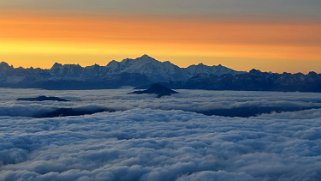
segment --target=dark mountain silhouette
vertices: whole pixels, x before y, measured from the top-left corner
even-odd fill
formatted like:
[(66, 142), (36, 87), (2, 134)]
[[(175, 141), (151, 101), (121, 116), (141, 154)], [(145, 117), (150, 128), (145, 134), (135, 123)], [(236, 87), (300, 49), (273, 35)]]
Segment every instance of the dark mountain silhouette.
[(319, 106), (303, 107), (299, 106), (295, 107), (277, 106), (254, 106), (256, 107), (251, 106), (247, 106), (243, 107), (225, 108), (220, 108), (203, 111), (194, 111), (205, 115), (212, 115), (228, 117), (252, 117), (257, 116), (263, 114), (269, 114), (275, 112), (275, 113), (288, 112), (294, 112), (298, 111), (316, 109), (320, 109), (321, 107)]
[(53, 97), (41, 96), (37, 96), (39, 97), (29, 98), (19, 98), (16, 100), (21, 101), (55, 101), (64, 102), (68, 102), (69, 100), (64, 99), (57, 97)]
[(170, 95), (178, 93), (178, 92), (175, 91), (160, 84), (152, 84), (148, 89), (140, 91), (134, 91), (133, 94), (156, 94), (158, 98), (160, 98), (164, 96), (170, 96)]
[(91, 107), (93, 108), (87, 107), (80, 107), (78, 108), (56, 108), (55, 110), (37, 114), (32, 116), (32, 117), (39, 118), (44, 118), (59, 117), (78, 116), (85, 115), (89, 115), (102, 112), (115, 112), (115, 110), (101, 107)]
[(15, 88), (32, 88), (55, 89), (99, 89), (118, 88), (124, 86), (143, 87), (156, 83), (160, 83), (169, 87), (177, 89), (197, 89), (220, 90), (268, 91), (290, 91), (313, 92), (321, 92), (321, 75), (314, 72), (306, 74), (298, 73), (294, 74), (286, 73), (279, 74), (275, 73), (262, 72), (254, 69), (248, 72), (235, 71), (221, 65), (215, 66), (208, 66), (203, 64), (193, 65), (186, 68), (181, 68), (167, 61), (161, 62), (147, 55), (133, 59), (125, 59), (121, 62), (111, 61), (108, 65), (104, 66), (95, 65), (84, 67), (77, 65), (68, 64), (64, 65), (57, 63), (54, 64), (51, 69), (19, 68), (15, 68), (4, 62), (0, 63), (0, 87)]
[(283, 74), (262, 72), (254, 69), (249, 72), (241, 74), (234, 75), (228, 74), (220, 76), (212, 75), (199, 75), (194, 77), (183, 83), (183, 85), (176, 85), (179, 87), (183, 87), (189, 89), (196, 89), (219, 90), (232, 90), (255, 91), (282, 91), (287, 92), (291, 91), (308, 92), (321, 92), (321, 75), (314, 72), (309, 72), (311, 73), (305, 75), (301, 73), (292, 74), (288, 73), (281, 73)]

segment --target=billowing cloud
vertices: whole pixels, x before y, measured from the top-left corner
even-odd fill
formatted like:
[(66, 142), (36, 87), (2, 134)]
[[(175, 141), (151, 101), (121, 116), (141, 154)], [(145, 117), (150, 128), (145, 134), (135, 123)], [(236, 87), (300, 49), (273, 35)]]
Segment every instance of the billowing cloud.
[[(84, 106), (90, 104), (108, 107), (118, 107), (120, 111), (111, 113), (107, 112), (84, 116), (33, 119), (21, 117), (0, 117), (0, 180), (95, 180), (275, 180), (316, 180), (320, 179), (321, 167), (321, 134), (320, 109), (307, 110), (301, 112), (270, 114), (249, 118), (234, 118), (210, 116), (179, 110), (191, 107), (202, 109), (208, 106), (223, 106), (232, 107), (244, 104), (263, 105), (274, 105), (279, 104), (283, 106), (294, 105), (306, 106), (321, 103), (318, 94), (300, 93), (272, 93), (196, 91), (179, 90), (180, 94), (159, 99), (149, 95), (134, 95), (128, 94), (128, 89), (117, 90), (75, 91), (13, 90), (3, 89), (0, 92), (7, 95), (0, 98), (2, 103), (23, 106), (46, 106), (50, 107), (61, 106)], [(22, 91), (27, 98), (36, 95), (48, 95), (64, 97), (74, 101), (68, 103), (45, 102), (37, 103), (30, 103), (13, 101), (20, 96)]]
[[(296, 111), (304, 110), (317, 109), (321, 108), (321, 99), (319, 94), (307, 93), (288, 93), (256, 92), (210, 91), (196, 90), (192, 91), (186, 90), (179, 90), (180, 93), (169, 97), (164, 97), (160, 99), (156, 99), (154, 95), (143, 95), (129, 94), (133, 89), (102, 90), (80, 91), (55, 91), (35, 90), (31, 89), (27, 90), (18, 90), (6, 89), (0, 91), (9, 97), (3, 97), (0, 106), (0, 116), (25, 116), (29, 117), (46, 114), (61, 108), (72, 108), (77, 109), (81, 108), (89, 111), (102, 109), (120, 111), (129, 110), (137, 108), (144, 108), (164, 110), (180, 110), (190, 112), (202, 113), (207, 115), (234, 116), (246, 117), (259, 115), (264, 113)], [(25, 97), (36, 97), (40, 95), (59, 96), (57, 97), (73, 100), (69, 102), (46, 101), (42, 102), (22, 101), (15, 100), (22, 97)]]
[[(312, 180), (318, 177), (320, 170), (321, 151), (317, 146), (321, 141), (316, 129), (320, 129), (320, 122), (318, 119), (296, 120), (233, 119), (220, 117), (210, 117), (178, 111), (165, 111), (145, 109), (137, 109), (129, 111), (112, 113), (104, 113), (93, 116), (66, 118), (24, 120), (1, 120), (2, 133), (8, 136), (1, 136), (2, 143), (0, 156), (2, 165), (0, 174), (2, 180), (78, 180), (170, 180), (199, 179), (207, 180), (211, 177), (221, 180), (232, 179), (250, 180), (298, 178)], [(319, 127), (310, 128), (318, 123)]]

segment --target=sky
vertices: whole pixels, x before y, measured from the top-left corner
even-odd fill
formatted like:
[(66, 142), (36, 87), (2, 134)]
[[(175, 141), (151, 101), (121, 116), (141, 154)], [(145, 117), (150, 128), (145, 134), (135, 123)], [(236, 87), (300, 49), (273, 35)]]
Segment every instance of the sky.
[(169, 60), (182, 67), (193, 64), (204, 63), (210, 65), (221, 64), (239, 70), (248, 70), (256, 68), (266, 71), (283, 72), (303, 72), (314, 71), (321, 72), (321, 0), (212, 0), (164, 0), (160, 1), (152, 0), (66, 0), (62, 1), (52, 0), (11, 0), (9, 1), (0, 1), (0, 61), (5, 61), (15, 66), (50, 68), (54, 62), (67, 63), (77, 63), (85, 66), (95, 64), (105, 65), (112, 59), (120, 60), (129, 57), (133, 58), (146, 54), (163, 61)]

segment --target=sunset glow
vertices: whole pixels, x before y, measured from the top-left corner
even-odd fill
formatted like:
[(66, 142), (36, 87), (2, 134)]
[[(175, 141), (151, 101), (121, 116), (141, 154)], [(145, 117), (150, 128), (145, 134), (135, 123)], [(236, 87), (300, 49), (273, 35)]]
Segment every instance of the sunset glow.
[(9, 11), (0, 13), (0, 59), (16, 66), (49, 68), (54, 62), (69, 63), (78, 63), (84, 66), (96, 63), (104, 65), (113, 59), (119, 60), (129, 57), (136, 57), (144, 54), (148, 54), (160, 60), (169, 60), (182, 67), (203, 62), (210, 65), (222, 64), (235, 69), (244, 70), (255, 68), (280, 72), (285, 71), (296, 72), (300, 71), (305, 72), (312, 70), (321, 72), (321, 23), (317, 21), (310, 21), (294, 22), (290, 21), (229, 20), (208, 18), (198, 19), (154, 17), (102, 15), (89, 16), (53, 15), (49, 13), (34, 13), (26, 11), (18, 12)]

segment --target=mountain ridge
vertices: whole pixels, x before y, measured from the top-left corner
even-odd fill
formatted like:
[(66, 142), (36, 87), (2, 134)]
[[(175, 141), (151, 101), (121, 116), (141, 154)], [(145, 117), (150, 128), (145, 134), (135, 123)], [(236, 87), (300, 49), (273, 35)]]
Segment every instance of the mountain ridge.
[[(79, 66), (83, 68), (86, 68), (94, 66), (104, 67), (108, 67), (113, 64), (118, 63), (122, 63), (130, 61), (139, 61), (143, 60), (143, 61), (147, 59), (152, 60), (155, 62), (161, 63), (164, 64), (170, 64), (177, 67), (178, 68), (183, 69), (187, 69), (194, 66), (200, 66), (200, 65), (208, 67), (224, 67), (228, 69), (231, 69), (220, 64), (218, 65), (207, 65), (202, 63), (189, 65), (188, 67), (180, 67), (176, 65), (169, 61), (160, 61), (146, 54), (145, 54), (141, 56), (136, 58), (126, 58), (120, 61), (114, 60), (112, 60), (105, 65), (106, 66), (102, 65), (95, 64), (86, 66), (82, 66), (78, 64), (64, 64), (57, 62), (53, 63), (53, 64), (50, 68), (26, 67), (16, 67), (15, 69), (21, 68), (22, 69), (35, 69), (48, 70), (52, 69), (56, 67), (73, 66)], [(0, 67), (4, 65), (9, 67), (14, 68), (13, 66), (8, 63), (4, 61), (3, 61), (1, 62), (0, 63)], [(243, 72), (241, 71), (240, 71), (238, 72)], [(232, 68), (231, 70), (233, 70)], [(236, 71), (235, 69), (234, 71)]]
[(222, 65), (212, 66), (202, 64), (192, 65), (182, 68), (168, 61), (161, 62), (147, 55), (136, 58), (128, 58), (118, 62), (114, 60), (109, 62), (106, 66), (94, 65), (83, 67), (78, 64), (65, 64), (55, 63), (50, 69), (30, 68), (15, 68), (4, 61), (0, 63), (0, 87), (23, 88), (63, 89), (95, 89), (118, 88), (124, 86), (130, 86), (137, 87), (146, 86), (155, 83), (162, 83), (173, 88), (221, 90), (242, 90), (265, 91), (292, 91), (315, 92), (321, 92), (321, 75), (311, 71), (307, 74), (298, 73), (294, 74), (288, 73), (278, 73), (264, 72), (254, 69), (248, 72), (237, 71), (229, 68)]

